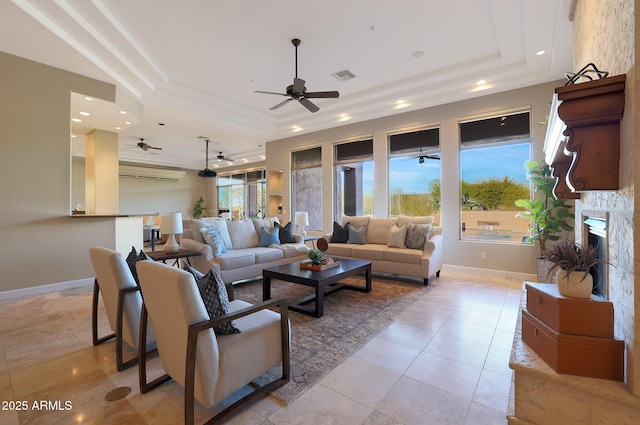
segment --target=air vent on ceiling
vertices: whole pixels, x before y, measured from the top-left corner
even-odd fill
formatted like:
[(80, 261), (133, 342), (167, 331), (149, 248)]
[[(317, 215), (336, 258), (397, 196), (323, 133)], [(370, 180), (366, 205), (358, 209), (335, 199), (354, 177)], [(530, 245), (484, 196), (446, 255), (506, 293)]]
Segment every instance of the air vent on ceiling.
[(153, 168), (119, 165), (119, 176), (122, 177), (144, 179), (171, 181), (177, 182), (183, 178), (186, 173), (183, 171)]
[(332, 74), (334, 77), (341, 81), (347, 81), (352, 79), (356, 77), (353, 73), (348, 70), (343, 70)]

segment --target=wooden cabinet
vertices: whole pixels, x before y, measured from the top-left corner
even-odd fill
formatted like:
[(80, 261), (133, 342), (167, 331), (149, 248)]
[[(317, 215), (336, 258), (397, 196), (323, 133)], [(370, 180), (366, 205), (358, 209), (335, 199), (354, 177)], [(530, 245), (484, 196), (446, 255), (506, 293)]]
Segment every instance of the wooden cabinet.
[[(558, 140), (545, 140), (545, 156), (553, 171), (553, 176), (558, 179), (554, 193), (556, 197), (564, 199), (577, 197), (576, 193), (595, 190), (617, 190), (619, 186), (620, 124), (624, 111), (624, 93), (626, 81), (626, 74), (582, 83), (555, 88), (557, 99), (554, 103), (558, 108), (552, 107), (550, 123), (555, 113), (566, 127), (562, 133), (565, 137)], [(559, 137), (548, 132), (547, 137)]]

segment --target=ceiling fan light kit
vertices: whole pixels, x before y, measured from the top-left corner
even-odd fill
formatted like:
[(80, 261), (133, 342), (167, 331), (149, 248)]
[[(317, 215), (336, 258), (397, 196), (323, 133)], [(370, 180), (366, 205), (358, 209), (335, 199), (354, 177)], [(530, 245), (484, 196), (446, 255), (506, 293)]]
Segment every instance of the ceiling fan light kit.
[(258, 93), (279, 95), (288, 97), (289, 98), (271, 107), (270, 110), (275, 110), (279, 108), (293, 100), (297, 100), (301, 104), (308, 110), (313, 113), (318, 111), (319, 107), (309, 100), (313, 98), (339, 98), (339, 91), (307, 92), (305, 85), (305, 80), (298, 78), (298, 67), (297, 48), (301, 43), (301, 39), (294, 38), (291, 41), (295, 48), (295, 76), (292, 84), (287, 87), (284, 93), (261, 91), (254, 91)]

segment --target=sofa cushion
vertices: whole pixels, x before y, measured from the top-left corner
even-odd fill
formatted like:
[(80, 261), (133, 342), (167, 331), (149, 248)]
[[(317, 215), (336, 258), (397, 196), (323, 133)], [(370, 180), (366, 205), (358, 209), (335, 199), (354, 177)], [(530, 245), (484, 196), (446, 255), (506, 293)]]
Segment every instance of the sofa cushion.
[(367, 245), (353, 246), (351, 254), (353, 258), (358, 258), (370, 260), (384, 260), (384, 252), (388, 249), (386, 245), (374, 244), (365, 244)]
[(278, 247), (283, 253), (284, 258), (290, 258), (306, 254), (310, 249), (303, 243), (288, 243), (286, 244), (282, 244)]
[(126, 258), (126, 262), (131, 272), (133, 278), (137, 285), (140, 285), (138, 274), (137, 275), (136, 262), (144, 260), (149, 260), (153, 261), (144, 251), (136, 252), (135, 246), (132, 246), (132, 249)]
[(399, 228), (395, 223), (390, 230), (388, 237), (387, 246), (389, 247), (402, 248), (406, 248), (406, 244), (405, 242), (407, 230), (408, 225), (404, 225)]
[(279, 230), (280, 229), (274, 228), (270, 231), (262, 227), (259, 234), (259, 240), (258, 247), (267, 247), (271, 245), (280, 245)]
[(363, 225), (357, 229), (349, 223), (347, 224), (349, 235), (349, 237), (346, 244), (367, 244), (366, 235), (367, 229), (367, 225)]
[(351, 255), (352, 249), (355, 245), (351, 245), (342, 243), (329, 243), (327, 250), (325, 251), (325, 255), (341, 257), (339, 256), (350, 257)]
[(424, 244), (429, 238), (432, 224), (423, 224), (409, 223), (407, 226), (407, 233), (405, 243), (407, 248), (420, 250), (424, 249)]
[(348, 226), (349, 223), (346, 223), (342, 226), (334, 221), (333, 226), (333, 230), (330, 242), (335, 243), (346, 243), (349, 237)]
[(213, 226), (208, 226), (210, 227), (201, 228), (200, 231), (205, 242), (212, 248), (212, 252), (214, 256), (218, 256), (222, 254), (227, 251), (224, 240), (219, 230)]
[(389, 233), (393, 225), (395, 225), (397, 221), (396, 217), (385, 218), (377, 217), (371, 217), (367, 226), (366, 239), (368, 244), (369, 243), (386, 245), (388, 242)]
[(234, 249), (227, 252), (217, 257), (214, 257), (215, 262), (220, 265), (221, 270), (226, 270), (255, 265), (255, 254), (251, 250), (243, 249)]
[(391, 248), (387, 247), (383, 254), (384, 260), (398, 263), (415, 264), (420, 264), (423, 256), (423, 251), (421, 250), (402, 248)]
[(198, 230), (204, 227), (213, 227), (219, 231), (222, 236), (227, 250), (232, 249), (232, 244), (229, 233), (227, 225), (228, 221), (220, 218), (206, 218), (202, 219), (192, 219), (192, 235), (193, 239), (197, 241), (202, 243), (206, 243), (201, 233), (197, 231), (193, 231), (193, 229)]
[(272, 217), (270, 218), (266, 218), (258, 219), (256, 218), (252, 219), (256, 233), (260, 234), (260, 230), (263, 226), (267, 231), (271, 232), (275, 227), (275, 223), (279, 223), (279, 219), (276, 217)]
[[(184, 263), (184, 269), (192, 274), (194, 277), (202, 299), (210, 318), (213, 319), (230, 312), (230, 305), (227, 291), (223, 281), (212, 268), (206, 275)], [(220, 325), (213, 328), (216, 333), (225, 334), (239, 333), (240, 331), (232, 321)]]
[(243, 220), (238, 220), (228, 221), (227, 225), (231, 239), (233, 250), (238, 249), (254, 247), (258, 246), (259, 239), (252, 220), (250, 219)]
[(281, 244), (292, 243), (296, 242), (294, 238), (293, 231), (293, 225), (290, 221), (287, 225), (283, 226), (279, 223), (275, 223), (275, 228), (277, 228), (279, 232), (279, 238)]
[(397, 218), (397, 222), (398, 226), (401, 226), (410, 223), (410, 222), (418, 224), (432, 224), (434, 220), (434, 216), (398, 216)]
[(255, 264), (262, 264), (270, 262), (282, 260), (284, 256), (284, 252), (276, 247), (272, 248), (266, 247), (247, 248), (255, 255)]
[(359, 228), (364, 225), (368, 225), (369, 224), (370, 216), (350, 216), (344, 215), (342, 216), (342, 220), (341, 222), (343, 226), (347, 224), (347, 223), (351, 223), (355, 228)]

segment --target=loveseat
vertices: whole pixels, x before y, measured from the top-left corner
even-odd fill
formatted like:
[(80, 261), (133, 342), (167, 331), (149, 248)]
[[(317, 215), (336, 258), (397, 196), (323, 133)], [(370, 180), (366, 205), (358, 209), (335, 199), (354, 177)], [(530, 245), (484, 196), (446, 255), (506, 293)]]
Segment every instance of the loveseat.
[(442, 234), (441, 227), (433, 226), (433, 217), (414, 217), (404, 216), (384, 218), (365, 216), (342, 216), (342, 223), (334, 223), (333, 232), (323, 235), (322, 241), (318, 241), (318, 247), (325, 251), (325, 255), (331, 257), (353, 258), (371, 261), (373, 272), (396, 274), (423, 278), (424, 285), (427, 285), (431, 276), (439, 277), (443, 259)]
[[(200, 256), (190, 258), (190, 264), (201, 272), (206, 273), (212, 268), (218, 272), (225, 283), (228, 283), (260, 276), (263, 269), (305, 259), (309, 249), (304, 243), (303, 237), (292, 232), (291, 223), (286, 226), (281, 226), (277, 217), (271, 218), (237, 220), (231, 221), (219, 218), (192, 219), (190, 229), (183, 233), (180, 243), (182, 248), (199, 252)], [(188, 220), (184, 227), (187, 229), (189, 225)]]

